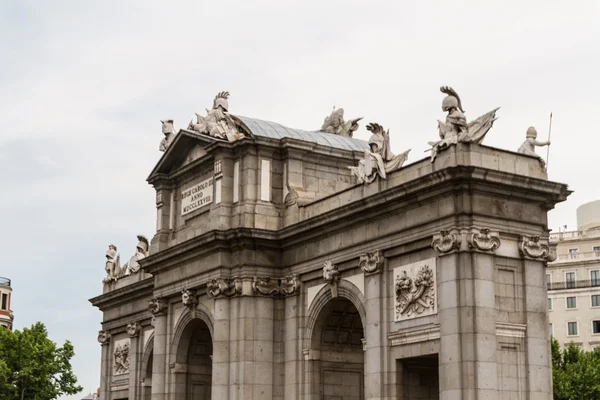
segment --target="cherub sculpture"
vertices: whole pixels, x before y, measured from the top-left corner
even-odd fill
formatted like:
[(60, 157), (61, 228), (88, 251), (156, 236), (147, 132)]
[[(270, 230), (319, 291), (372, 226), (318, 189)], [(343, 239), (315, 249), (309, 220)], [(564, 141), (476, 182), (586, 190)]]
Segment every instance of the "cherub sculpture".
[(245, 136), (238, 131), (237, 127), (233, 119), (228, 112), (228, 102), (229, 92), (224, 91), (217, 94), (214, 100), (212, 109), (207, 111), (207, 116), (203, 118), (200, 114), (196, 113), (197, 123), (190, 122), (188, 129), (196, 131), (200, 133), (205, 134), (221, 139), (225, 139), (231, 142), (241, 139)]
[(352, 137), (354, 132), (359, 128), (358, 122), (362, 119), (362, 117), (354, 119), (348, 121), (344, 121), (344, 109), (342, 108), (335, 110), (335, 106), (334, 109), (331, 114), (332, 115), (326, 117), (320, 131), (335, 134), (345, 137)]
[(447, 86), (442, 86), (439, 91), (448, 95), (442, 100), (442, 110), (448, 113), (445, 122), (438, 121), (438, 129), (441, 140), (436, 142), (428, 142), (432, 147), (431, 161), (434, 161), (439, 151), (459, 142), (480, 144), (496, 119), (495, 114), (499, 107), (493, 110), (468, 123), (466, 119), (460, 98), (455, 90)]
[(120, 256), (117, 252), (117, 247), (111, 244), (106, 254), (106, 260), (105, 268), (107, 275), (103, 281), (105, 283), (109, 283), (117, 280), (125, 274), (126, 267), (120, 267)]
[(552, 143), (550, 141), (544, 142), (539, 142), (536, 140), (537, 136), (537, 130), (533, 127), (529, 127), (526, 133), (526, 139), (523, 143), (518, 150), (518, 152), (524, 154), (532, 156), (538, 158), (539, 161), (543, 168), (545, 168), (545, 162), (542, 157), (535, 152), (535, 146), (548, 146)]
[(142, 235), (137, 235), (138, 243), (136, 247), (136, 252), (130, 259), (128, 263), (124, 264), (123, 268), (129, 268), (128, 273), (136, 273), (140, 271), (141, 267), (138, 261), (148, 256), (149, 244), (148, 239)]
[(396, 156), (391, 152), (389, 140), (389, 130), (385, 131), (383, 127), (376, 123), (371, 123), (367, 125), (367, 130), (373, 133), (368, 143), (371, 150), (365, 150), (363, 159), (359, 161), (359, 165), (355, 167), (349, 167), (353, 175), (357, 177), (359, 183), (371, 183), (378, 176), (386, 180), (387, 174), (401, 167), (408, 157), (410, 149)]
[(159, 151), (164, 152), (169, 147), (173, 140), (175, 135), (174, 122), (171, 118), (168, 120), (161, 120), (162, 126), (162, 132), (165, 136), (161, 141), (159, 147)]

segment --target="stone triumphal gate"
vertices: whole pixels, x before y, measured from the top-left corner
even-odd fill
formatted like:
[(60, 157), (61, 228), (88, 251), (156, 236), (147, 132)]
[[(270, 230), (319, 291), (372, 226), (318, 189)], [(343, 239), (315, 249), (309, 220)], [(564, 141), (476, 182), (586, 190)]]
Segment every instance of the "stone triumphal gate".
[(543, 163), (534, 155), (489, 148), (480, 143), (495, 119), (495, 110), (467, 124), (457, 93), (444, 87), (446, 122), (440, 124), (440, 141), (431, 143), (433, 156), (404, 166), (408, 152), (395, 156), (389, 147), (389, 132), (376, 123), (366, 126), (372, 135), (368, 143), (352, 137), (360, 119), (345, 121), (341, 109), (331, 114), (318, 131), (303, 131), (229, 113), (228, 92), (219, 93), (207, 115), (176, 134), (171, 120), (163, 121), (162, 157), (147, 180), (156, 188), (157, 227), (150, 241), (140, 234), (134, 256), (121, 266), (118, 246), (108, 246), (103, 294), (90, 300), (103, 311), (102, 332), (101, 399), (163, 400), (236, 399), (487, 399), (551, 400), (552, 396), (544, 267), (554, 255), (548, 244), (547, 211), (570, 194), (565, 185), (548, 181)]

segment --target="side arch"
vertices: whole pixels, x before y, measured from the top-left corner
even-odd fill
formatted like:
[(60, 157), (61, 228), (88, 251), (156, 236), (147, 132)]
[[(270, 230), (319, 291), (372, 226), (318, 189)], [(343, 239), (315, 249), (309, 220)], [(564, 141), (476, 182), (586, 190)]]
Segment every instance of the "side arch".
[[(326, 306), (333, 298), (331, 292), (330, 286), (326, 284), (317, 294), (308, 310), (304, 338), (304, 349), (311, 349), (314, 347), (312, 342), (314, 335), (314, 331), (318, 320), (323, 310)], [(349, 300), (356, 308), (359, 313), (364, 333), (366, 331), (366, 313), (365, 306), (366, 300), (358, 288), (354, 284), (342, 278), (338, 284), (338, 298), (343, 298)]]
[(194, 321), (201, 320), (207, 327), (210, 333), (211, 339), (214, 340), (214, 319), (208, 308), (203, 304), (198, 304), (196, 308), (192, 310), (186, 307), (186, 308), (175, 325), (170, 353), (173, 358), (170, 362), (178, 362), (177, 358), (183, 354), (182, 348), (180, 347), (181, 339), (191, 335), (193, 329), (189, 329), (194, 322)]
[(154, 332), (152, 332), (147, 342), (144, 346), (141, 363), (141, 368), (142, 378), (146, 378), (146, 371), (151, 367), (152, 359), (154, 343)]

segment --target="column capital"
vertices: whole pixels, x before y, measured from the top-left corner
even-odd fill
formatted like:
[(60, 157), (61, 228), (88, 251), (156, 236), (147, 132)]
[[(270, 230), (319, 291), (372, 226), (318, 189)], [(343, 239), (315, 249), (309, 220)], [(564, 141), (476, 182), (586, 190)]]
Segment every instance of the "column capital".
[(98, 334), (98, 342), (103, 346), (107, 345), (111, 342), (110, 341), (111, 336), (109, 332), (104, 330), (100, 330)]
[(167, 299), (163, 298), (151, 298), (153, 299), (149, 299), (149, 310), (150, 312), (153, 316), (166, 315), (167, 311), (168, 302)]
[(485, 252), (495, 252), (496, 249), (500, 247), (501, 243), (499, 236), (499, 232), (493, 232), (488, 228), (483, 228), (471, 227), (470, 232), (468, 236), (468, 240), (469, 248), (480, 251)]
[(377, 274), (382, 272), (385, 260), (382, 251), (376, 250), (371, 252), (367, 252), (359, 257), (359, 266), (365, 275)]
[(138, 322), (134, 322), (127, 325), (126, 330), (130, 338), (138, 337), (140, 333), (141, 329), (141, 327), (139, 323)]
[(434, 234), (433, 237), (432, 246), (438, 253), (445, 254), (460, 250), (461, 246), (461, 234), (458, 228), (452, 227), (454, 228), (444, 229), (439, 232), (441, 233)]

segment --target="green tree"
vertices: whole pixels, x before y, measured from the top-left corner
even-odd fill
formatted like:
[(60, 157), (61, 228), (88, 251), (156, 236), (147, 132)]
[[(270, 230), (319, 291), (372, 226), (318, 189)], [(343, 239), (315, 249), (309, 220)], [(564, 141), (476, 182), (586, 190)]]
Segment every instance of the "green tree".
[(44, 324), (38, 322), (29, 329), (25, 328), (21, 331), (12, 331), (0, 328), (0, 399), (7, 400), (53, 400), (63, 395), (72, 395), (81, 391), (82, 387), (78, 386), (70, 361), (74, 354), (74, 348), (68, 340), (61, 348), (49, 339)]
[(557, 340), (553, 338), (551, 345), (551, 352), (553, 368), (553, 378), (554, 400), (600, 400), (600, 351), (587, 352), (583, 351), (573, 344), (561, 351), (560, 346)]

